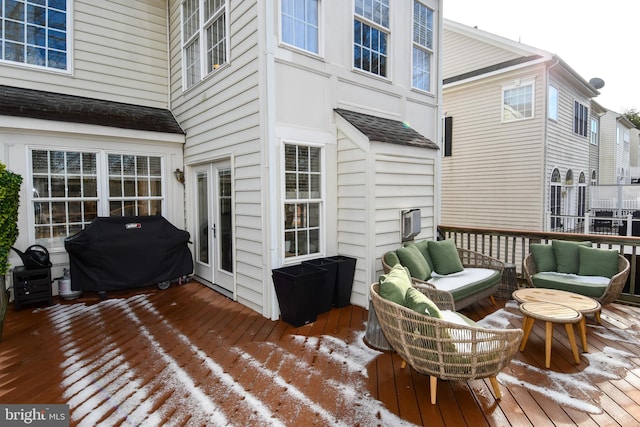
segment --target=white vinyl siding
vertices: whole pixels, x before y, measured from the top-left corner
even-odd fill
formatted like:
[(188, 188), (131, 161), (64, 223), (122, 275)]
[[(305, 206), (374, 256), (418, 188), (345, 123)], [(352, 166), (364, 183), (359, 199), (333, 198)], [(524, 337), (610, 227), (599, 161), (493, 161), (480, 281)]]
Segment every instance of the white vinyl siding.
[(72, 74), (44, 72), (40, 69), (6, 65), (0, 68), (0, 84), (102, 99), (161, 108), (167, 108), (167, 6), (155, 0), (139, 0), (135, 1), (119, 0), (108, 1), (74, 0), (73, 5), (72, 51), (73, 59), (68, 71)]

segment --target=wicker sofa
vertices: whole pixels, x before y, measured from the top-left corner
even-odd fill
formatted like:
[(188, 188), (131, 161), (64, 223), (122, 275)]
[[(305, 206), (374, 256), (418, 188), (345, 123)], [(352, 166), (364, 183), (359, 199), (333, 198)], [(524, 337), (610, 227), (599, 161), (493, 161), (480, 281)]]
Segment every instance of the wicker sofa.
[[(485, 328), (457, 313), (453, 313), (454, 303), (450, 293), (441, 291), (414, 281), (413, 287), (428, 297), (444, 313), (448, 312), (446, 318), (421, 313), (383, 297), (380, 292), (380, 283), (374, 283), (370, 290), (371, 300), (383, 333), (393, 348), (403, 360), (402, 369), (408, 363), (415, 371), (430, 376), (430, 396), (432, 404), (436, 404), (437, 380), (465, 380), (489, 378), (497, 400), (501, 398), (501, 393), (496, 377), (499, 372), (507, 365), (518, 350), (523, 334), (522, 329), (493, 329)], [(465, 321), (452, 320), (451, 315), (457, 315)]]
[[(398, 263), (408, 268), (413, 280), (431, 287), (450, 293), (454, 301), (456, 310), (461, 309), (484, 298), (490, 298), (492, 303), (496, 304), (492, 295), (497, 291), (501, 281), (504, 263), (498, 259), (473, 251), (457, 247), (452, 240), (438, 241), (422, 241), (410, 243), (399, 249), (385, 253), (381, 259), (384, 272), (388, 273), (392, 267)], [(422, 270), (415, 259), (417, 253), (424, 258), (418, 261), (427, 265), (427, 272)], [(442, 261), (443, 257), (457, 262), (457, 267), (451, 269), (448, 260)], [(438, 264), (444, 263), (444, 270), (440, 270)]]
[(603, 306), (615, 301), (620, 295), (623, 289), (630, 271), (629, 261), (615, 250), (592, 248), (590, 242), (569, 242), (553, 240), (550, 244), (530, 244), (530, 252), (523, 261), (523, 274), (529, 286), (565, 290), (594, 298)]

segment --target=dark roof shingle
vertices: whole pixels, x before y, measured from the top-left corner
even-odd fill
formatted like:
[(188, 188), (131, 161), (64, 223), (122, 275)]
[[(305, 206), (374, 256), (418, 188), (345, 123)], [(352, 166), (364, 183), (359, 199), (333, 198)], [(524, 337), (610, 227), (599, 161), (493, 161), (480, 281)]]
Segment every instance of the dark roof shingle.
[(436, 149), (440, 149), (438, 145), (416, 131), (407, 124), (403, 122), (342, 109), (335, 109), (334, 111), (354, 126), (371, 141), (384, 142), (412, 146)]
[(185, 134), (170, 110), (96, 99), (50, 92), (0, 85), (0, 115), (34, 118), (38, 119), (97, 125), (127, 129), (179, 134)]

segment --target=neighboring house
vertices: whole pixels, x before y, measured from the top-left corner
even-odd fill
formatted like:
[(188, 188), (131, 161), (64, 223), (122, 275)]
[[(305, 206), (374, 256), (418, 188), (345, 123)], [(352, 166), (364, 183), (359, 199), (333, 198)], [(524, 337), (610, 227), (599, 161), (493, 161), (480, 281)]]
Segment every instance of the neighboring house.
[[(625, 116), (610, 110), (606, 110), (600, 117), (600, 128), (599, 171), (600, 175), (598, 184), (604, 185), (631, 184), (631, 134), (635, 127)], [(637, 147), (633, 150), (636, 155), (635, 161), (637, 161)]]
[[(3, 116), (1, 160), (31, 183), (42, 179), (44, 188), (58, 178), (58, 170), (40, 176), (41, 152), (69, 151), (95, 154), (97, 190), (90, 194), (99, 215), (120, 214), (114, 202), (154, 199), (171, 222), (190, 231), (197, 278), (268, 317), (279, 316), (270, 270), (314, 258), (340, 254), (358, 259), (351, 303), (367, 306), (368, 288), (381, 271), (380, 255), (400, 244), (402, 210), (421, 209), (421, 230), (418, 238), (435, 238), (438, 221), (441, 123), (441, 0), (423, 0), (410, 2), (317, 0), (291, 1), (159, 0), (103, 2), (57, 0), (56, 4), (66, 13), (66, 41), (66, 65), (51, 71), (57, 64), (26, 64), (16, 56), (1, 58), (0, 84), (137, 105), (141, 112), (151, 107), (177, 127), (140, 131), (114, 130), (102, 123), (85, 130), (80, 124), (30, 119), (16, 132), (7, 127), (13, 118)], [(143, 176), (153, 183), (149, 194), (128, 197), (132, 175), (126, 171), (111, 174), (111, 155), (159, 159), (160, 172)], [(42, 196), (23, 191), (20, 247), (37, 242), (35, 212)], [(12, 136), (16, 133), (32, 133), (44, 126), (42, 141)], [(53, 246), (57, 269), (64, 264), (65, 252)], [(172, 177), (176, 168), (184, 172), (185, 188)], [(62, 202), (86, 204), (86, 193)], [(59, 240), (72, 231), (51, 227)], [(119, 182), (125, 195), (112, 195)]]
[(631, 180), (632, 183), (640, 183), (640, 129), (635, 127), (630, 130), (630, 158)]
[(582, 215), (586, 212), (589, 178), (598, 174), (590, 154), (595, 151), (591, 146), (592, 126), (597, 126), (597, 116), (590, 111), (591, 99), (599, 94), (597, 89), (579, 75), (557, 55), (454, 22), (446, 20), (444, 24), (443, 67), (443, 107), (445, 118), (445, 153), (442, 162), (442, 223), (448, 225), (475, 226), (532, 230), (553, 230), (568, 229), (560, 217), (551, 219), (550, 215)]

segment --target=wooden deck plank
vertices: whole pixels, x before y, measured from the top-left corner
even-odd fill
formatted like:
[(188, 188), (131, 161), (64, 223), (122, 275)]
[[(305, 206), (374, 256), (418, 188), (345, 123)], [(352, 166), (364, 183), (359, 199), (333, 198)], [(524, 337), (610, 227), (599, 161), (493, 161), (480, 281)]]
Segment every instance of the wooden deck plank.
[[(174, 425), (202, 424), (204, 413), (224, 424), (254, 425), (278, 420), (287, 425), (328, 425), (338, 423), (353, 425), (491, 425), (580, 426), (640, 425), (640, 308), (612, 303), (603, 310), (603, 325), (587, 322), (589, 352), (580, 354), (580, 365), (574, 364), (564, 327), (554, 328), (551, 370), (544, 369), (544, 329), (541, 321), (536, 324), (524, 352), (520, 352), (498, 377), (504, 398), (497, 402), (487, 379), (464, 382), (438, 381), (437, 405), (429, 403), (429, 379), (408, 367), (400, 370), (400, 358), (393, 353), (371, 350), (362, 341), (369, 313), (363, 307), (347, 306), (320, 314), (315, 322), (296, 328), (281, 321), (274, 322), (194, 281), (165, 291), (150, 288), (112, 293), (104, 301), (90, 294), (75, 301), (58, 301), (52, 306), (31, 306), (19, 311), (9, 308), (0, 345), (0, 403), (69, 403), (73, 425), (122, 425), (129, 423), (168, 421)], [(513, 327), (522, 327), (519, 312), (509, 301), (499, 301), (495, 307), (485, 300), (462, 310), (475, 321), (498, 313)], [(571, 400), (563, 403), (560, 394)], [(202, 400), (193, 399), (199, 392)]]

